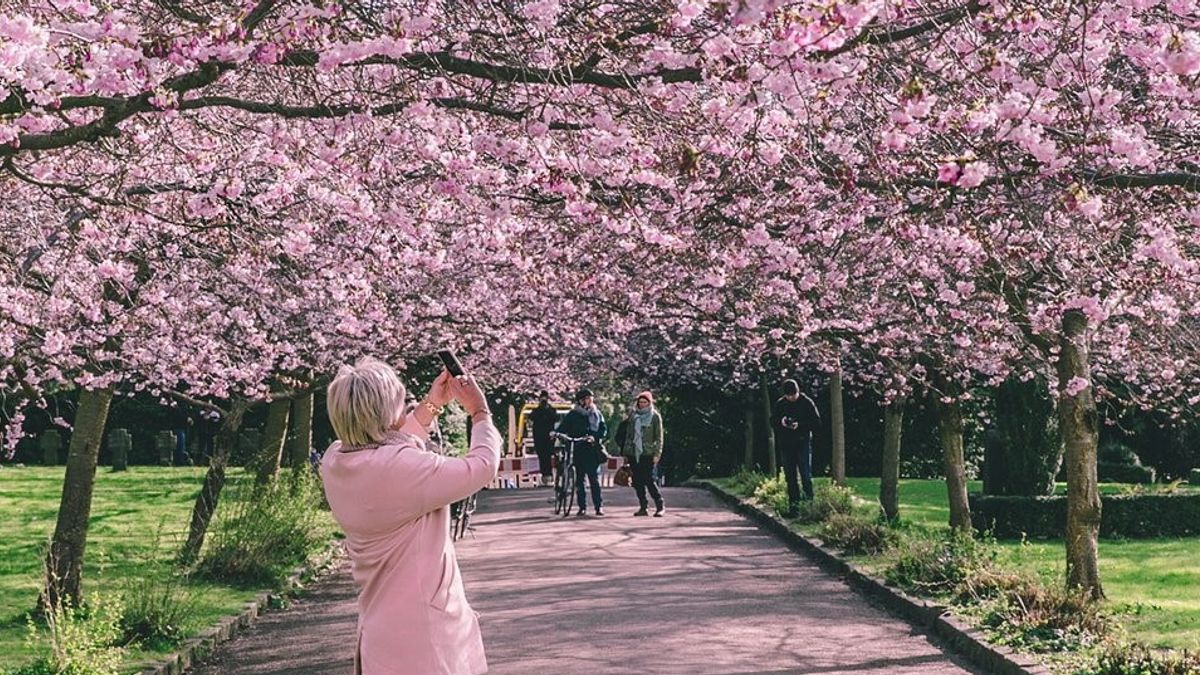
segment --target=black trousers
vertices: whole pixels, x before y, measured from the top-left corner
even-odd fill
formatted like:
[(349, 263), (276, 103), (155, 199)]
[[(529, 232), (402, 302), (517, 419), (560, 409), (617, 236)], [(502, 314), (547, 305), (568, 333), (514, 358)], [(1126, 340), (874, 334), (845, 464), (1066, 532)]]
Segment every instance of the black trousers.
[(781, 447), (781, 454), (782, 464), (788, 488), (789, 503), (795, 504), (801, 500), (800, 487), (797, 480), (797, 473), (803, 486), (804, 496), (810, 500), (813, 496), (813, 489), (811, 465), (811, 439), (805, 439), (784, 443)]
[(658, 486), (653, 477), (654, 464), (652, 457), (643, 455), (633, 466), (632, 483), (642, 509), (646, 509), (648, 505), (647, 496), (647, 489), (657, 508), (662, 508), (663, 500)]
[(534, 444), (535, 452), (539, 460), (539, 469), (542, 476), (552, 476), (552, 460), (554, 448), (554, 441), (553, 437), (548, 436), (544, 438), (535, 437)]

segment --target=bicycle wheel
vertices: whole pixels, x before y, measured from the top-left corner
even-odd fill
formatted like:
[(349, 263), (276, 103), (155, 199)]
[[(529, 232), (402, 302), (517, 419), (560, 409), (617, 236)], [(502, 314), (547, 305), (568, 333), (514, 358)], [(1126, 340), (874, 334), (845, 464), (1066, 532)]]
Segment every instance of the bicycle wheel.
[(565, 507), (566, 503), (565, 475), (561, 468), (555, 474), (555, 481), (554, 514), (560, 514)]
[(575, 489), (576, 467), (572, 464), (567, 468), (566, 505), (562, 514), (564, 517), (570, 515), (575, 502)]

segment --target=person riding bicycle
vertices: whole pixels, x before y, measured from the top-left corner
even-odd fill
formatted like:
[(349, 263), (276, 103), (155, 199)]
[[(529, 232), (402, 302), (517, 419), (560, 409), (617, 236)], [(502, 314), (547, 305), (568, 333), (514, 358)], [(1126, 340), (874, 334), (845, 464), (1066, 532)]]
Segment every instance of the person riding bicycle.
[(599, 468), (608, 457), (601, 444), (607, 435), (607, 427), (603, 415), (595, 405), (593, 393), (588, 389), (582, 388), (577, 391), (575, 398), (576, 405), (561, 421), (555, 431), (560, 437), (585, 439), (575, 443), (573, 461), (576, 468), (576, 485), (578, 509), (576, 516), (586, 515), (585, 480), (590, 483), (595, 514), (599, 516), (604, 516), (601, 488), (599, 478)]

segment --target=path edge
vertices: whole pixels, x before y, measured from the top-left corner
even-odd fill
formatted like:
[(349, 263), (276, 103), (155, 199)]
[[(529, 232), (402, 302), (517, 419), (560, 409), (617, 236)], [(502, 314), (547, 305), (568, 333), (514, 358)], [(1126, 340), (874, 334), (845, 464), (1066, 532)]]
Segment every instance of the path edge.
[(881, 604), (894, 614), (934, 635), (954, 651), (988, 672), (998, 675), (1050, 675), (1050, 670), (1029, 656), (1015, 652), (1003, 646), (989, 644), (982, 633), (951, 613), (944, 605), (916, 598), (889, 586), (840, 557), (818, 539), (808, 537), (791, 529), (785, 522), (748, 500), (742, 498), (707, 480), (688, 480), (683, 486), (705, 489), (733, 508), (737, 512), (783, 540), (790, 548), (806, 555), (826, 571), (842, 577), (851, 588)]
[(219, 645), (236, 637), (253, 625), (262, 614), (271, 609), (289, 592), (302, 586), (306, 579), (318, 576), (332, 565), (343, 553), (342, 539), (332, 539), (327, 547), (291, 572), (279, 589), (259, 593), (253, 600), (245, 604), (240, 613), (223, 617), (210, 627), (201, 631), (197, 635), (182, 642), (176, 651), (159, 657), (139, 671), (139, 675), (180, 675), (212, 654)]

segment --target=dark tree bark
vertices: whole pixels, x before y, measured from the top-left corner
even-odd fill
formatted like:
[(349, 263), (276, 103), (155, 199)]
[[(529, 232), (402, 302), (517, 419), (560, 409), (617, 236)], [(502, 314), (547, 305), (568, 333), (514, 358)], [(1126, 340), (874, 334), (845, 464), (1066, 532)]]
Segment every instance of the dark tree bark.
[(940, 392), (934, 392), (939, 419), (939, 425), (950, 510), (950, 526), (954, 529), (969, 530), (971, 526), (970, 511), (968, 500), (963, 437), (963, 421), (961, 407), (958, 397), (961, 391), (957, 385), (947, 378), (940, 378), (939, 386)]
[(277, 475), (280, 467), (282, 454), (286, 441), (291, 405), (291, 401), (287, 399), (278, 399), (270, 401), (261, 445), (255, 462), (256, 466), (256, 484), (261, 486), (266, 484)]
[(200, 492), (194, 505), (189, 528), (189, 535), (180, 554), (180, 561), (185, 564), (193, 563), (198, 557), (225, 482), (225, 471), (228, 461), (237, 441), (237, 435), (245, 413), (249, 406), (249, 402), (244, 400), (236, 400), (222, 416), (222, 423), (214, 442), (214, 452)]
[(845, 425), (844, 420), (844, 405), (842, 391), (842, 374), (840, 368), (832, 374), (830, 386), (830, 415), (832, 431), (831, 436), (831, 470), (833, 483), (839, 485), (846, 485)]
[(880, 502), (885, 518), (894, 522), (899, 516), (899, 490), (900, 460), (904, 406), (904, 400), (899, 400), (884, 407), (884, 427), (880, 497)]
[(39, 603), (43, 609), (78, 604), (82, 598), (81, 588), (82, 572), (98, 456), (113, 394), (112, 388), (81, 391), (73, 433), (69, 443), (67, 464), (57, 523), (47, 556), (46, 566), (47, 576), (45, 589)]
[(766, 421), (768, 466), (769, 476), (773, 478), (778, 477), (778, 464), (776, 454), (776, 444), (774, 430), (770, 421), (772, 418), (772, 402), (766, 376), (764, 375), (760, 377), (763, 409), (763, 417)]
[(747, 405), (744, 412), (745, 420), (745, 442), (743, 466), (748, 470), (752, 470), (755, 466), (754, 457), (754, 450), (755, 428), (753, 408), (751, 405)]
[(1094, 599), (1104, 598), (1098, 567), (1098, 536), (1102, 510), (1097, 477), (1097, 458), (1099, 435), (1099, 420), (1090, 375), (1088, 322), (1087, 317), (1077, 309), (1064, 313), (1057, 369), (1060, 395), (1058, 403), (1059, 421), (1065, 447), (1067, 482), (1067, 519), (1066, 530), (1067, 582), (1070, 587), (1083, 589)]
[(310, 391), (297, 397), (292, 403), (291, 420), (293, 432), (289, 454), (292, 467), (296, 470), (300, 470), (308, 465), (308, 460), (312, 447), (312, 431), (314, 394)]

